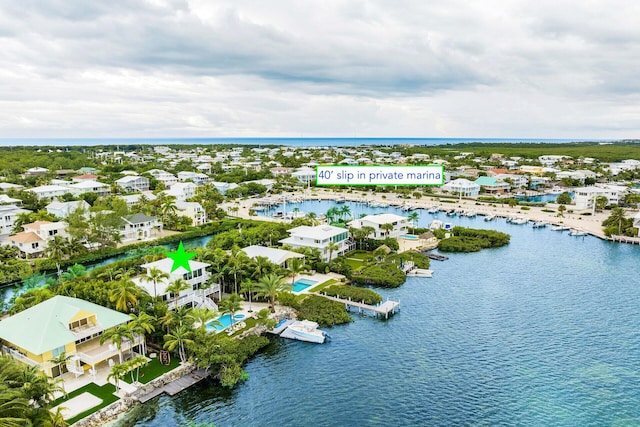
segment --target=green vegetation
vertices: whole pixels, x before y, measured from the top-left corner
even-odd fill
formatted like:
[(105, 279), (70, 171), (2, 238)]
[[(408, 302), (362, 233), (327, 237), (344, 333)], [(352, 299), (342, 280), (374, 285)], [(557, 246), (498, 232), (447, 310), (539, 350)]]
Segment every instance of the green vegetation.
[(86, 392), (91, 394), (102, 400), (102, 402), (94, 407), (75, 416), (65, 421), (69, 424), (72, 424), (93, 413), (115, 402), (120, 399), (115, 394), (115, 387), (111, 384), (107, 384), (100, 386), (94, 383), (89, 384), (71, 392), (65, 396), (57, 399), (53, 402), (51, 406), (54, 407), (64, 403), (65, 402)]
[[(160, 363), (159, 358), (155, 358), (150, 361), (146, 366), (140, 368), (138, 380), (141, 383), (145, 384), (178, 367), (180, 364), (179, 358), (173, 357), (168, 365), (164, 365)], [(132, 382), (130, 376), (125, 375), (123, 379), (125, 382), (130, 383)]]
[(557, 198), (556, 199), (556, 203), (558, 204), (567, 205), (571, 203), (571, 196), (568, 192), (564, 192), (560, 194), (559, 194)]
[(638, 236), (638, 228), (633, 227), (633, 218), (627, 218), (623, 209), (619, 207), (613, 208), (609, 217), (603, 221), (602, 225), (604, 229), (605, 236), (620, 235), (632, 237)]
[(353, 282), (360, 284), (384, 287), (397, 287), (403, 284), (406, 280), (406, 276), (402, 270), (400, 270), (397, 264), (386, 262), (379, 262), (381, 263), (366, 265), (360, 270), (353, 273), (351, 278)]
[(439, 242), (438, 248), (444, 252), (476, 252), (486, 248), (491, 248), (503, 246), (509, 243), (510, 237), (508, 234), (499, 232), (492, 230), (474, 229), (459, 227), (454, 227), (452, 231), (452, 236)]
[(316, 285), (308, 290), (310, 292), (317, 292), (321, 291), (327, 287), (332, 285), (338, 282), (336, 279), (331, 279), (329, 280), (324, 282), (317, 285)]
[(424, 269), (428, 269), (430, 265), (430, 259), (426, 255), (419, 252), (413, 251), (409, 251), (398, 254), (391, 254), (386, 257), (386, 261), (400, 264), (400, 263), (408, 261), (412, 261), (417, 268)]
[(379, 294), (369, 289), (346, 285), (334, 285), (323, 289), (324, 294), (363, 303), (371, 305), (376, 305), (382, 301), (382, 296)]
[(298, 318), (316, 322), (321, 326), (330, 326), (338, 324), (347, 323), (353, 320), (346, 311), (344, 305), (341, 303), (334, 301), (315, 295), (307, 295), (299, 305), (298, 314)]

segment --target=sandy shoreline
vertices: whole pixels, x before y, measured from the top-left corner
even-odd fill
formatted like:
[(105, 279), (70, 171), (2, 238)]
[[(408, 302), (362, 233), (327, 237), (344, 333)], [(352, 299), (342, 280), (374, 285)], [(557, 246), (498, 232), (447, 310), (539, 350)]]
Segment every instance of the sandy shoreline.
[[(462, 209), (466, 211), (474, 211), (481, 215), (490, 215), (520, 217), (535, 221), (545, 221), (555, 225), (561, 225), (580, 230), (599, 238), (606, 239), (601, 226), (602, 222), (609, 216), (609, 212), (598, 212), (594, 215), (580, 215), (576, 213), (565, 213), (563, 217), (559, 217), (556, 213), (543, 212), (543, 208), (556, 210), (558, 205), (548, 203), (545, 207), (530, 207), (530, 210), (521, 210), (521, 206), (513, 207), (497, 205), (493, 206), (487, 203), (479, 203), (473, 200), (456, 201), (452, 203), (437, 201), (437, 196), (426, 196), (419, 199), (404, 199), (393, 193), (388, 193), (334, 192), (320, 187), (312, 192), (307, 191), (299, 193), (287, 193), (283, 195), (289, 200), (334, 200), (343, 199), (356, 202), (367, 201), (383, 202), (392, 205), (401, 206), (405, 205), (425, 209), (436, 206), (442, 209)], [(238, 203), (224, 204), (228, 206), (238, 206), (238, 211), (231, 214), (235, 216), (258, 219), (249, 215), (249, 209), (256, 203), (256, 199), (247, 199)], [(284, 220), (267, 217), (259, 217), (268, 221), (280, 222)], [(570, 204), (567, 209), (572, 210)]]

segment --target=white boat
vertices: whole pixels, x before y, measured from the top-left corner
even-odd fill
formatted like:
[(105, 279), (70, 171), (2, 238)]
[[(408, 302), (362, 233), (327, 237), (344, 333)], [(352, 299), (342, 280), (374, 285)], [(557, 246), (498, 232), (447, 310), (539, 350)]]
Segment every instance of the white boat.
[(587, 233), (581, 230), (576, 229), (572, 229), (569, 233), (570, 236), (585, 236)]
[(547, 194), (557, 195), (562, 194), (565, 190), (559, 187), (554, 187), (548, 191)]
[(484, 221), (491, 221), (495, 219), (496, 217), (497, 216), (491, 214), (489, 215), (488, 215), (484, 217)]
[(430, 214), (434, 214), (439, 212), (439, 208), (436, 206), (430, 208), (426, 211)]
[(533, 228), (541, 228), (546, 227), (549, 223), (545, 221), (538, 221), (533, 224)]
[(511, 223), (520, 225), (525, 224), (528, 222), (528, 219), (524, 218), (515, 218), (511, 220)]
[(552, 231), (563, 231), (568, 230), (568, 227), (563, 226), (559, 225), (558, 225), (551, 228)]
[(281, 337), (303, 341), (317, 343), (324, 343), (326, 339), (326, 333), (318, 329), (318, 323), (306, 320), (302, 320), (300, 321), (295, 321), (288, 326), (287, 329), (280, 334)]
[(472, 210), (473, 211), (468, 211), (464, 213), (464, 216), (469, 217), (473, 217), (477, 216), (477, 212)]

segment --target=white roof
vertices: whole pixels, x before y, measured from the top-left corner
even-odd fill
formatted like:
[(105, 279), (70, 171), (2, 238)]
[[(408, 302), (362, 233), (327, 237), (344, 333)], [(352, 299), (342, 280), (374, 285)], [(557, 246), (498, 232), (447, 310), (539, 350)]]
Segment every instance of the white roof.
[(43, 193), (60, 191), (67, 192), (68, 188), (62, 186), (56, 185), (43, 185), (45, 186), (40, 186), (29, 189), (29, 191), (30, 191), (37, 193)]
[(129, 175), (131, 176), (126, 176), (119, 179), (114, 182), (119, 183), (125, 183), (134, 182), (140, 179), (142, 179), (148, 181), (148, 178), (137, 175)]
[(12, 203), (21, 202), (21, 200), (12, 198), (4, 194), (1, 194), (0, 197), (0, 204), (5, 204)]
[[(165, 258), (154, 262), (142, 264), (141, 267), (147, 269), (156, 268), (168, 274), (172, 274), (171, 270), (173, 266), (173, 259), (169, 258)], [(189, 260), (189, 265), (192, 271), (201, 268), (205, 268), (211, 265), (210, 264), (196, 261), (192, 260)], [(178, 274), (182, 275), (189, 272), (182, 267), (180, 267), (174, 271), (173, 274)]]
[(83, 189), (98, 188), (108, 187), (108, 185), (106, 184), (91, 180), (87, 180), (87, 181), (80, 182), (69, 186), (71, 188)]
[(322, 240), (336, 236), (348, 231), (346, 229), (328, 225), (319, 225), (317, 226), (301, 226), (293, 228), (287, 231), (293, 236), (302, 237), (306, 238)]
[(386, 213), (385, 214), (369, 215), (358, 219), (365, 221), (371, 222), (377, 224), (384, 224), (403, 221), (403, 220), (407, 221), (407, 217), (402, 216), (394, 214)]
[(294, 252), (281, 249), (271, 248), (255, 245), (254, 245), (241, 249), (251, 258), (255, 258), (258, 256), (267, 257), (272, 264), (280, 265), (290, 258), (304, 258), (304, 255)]

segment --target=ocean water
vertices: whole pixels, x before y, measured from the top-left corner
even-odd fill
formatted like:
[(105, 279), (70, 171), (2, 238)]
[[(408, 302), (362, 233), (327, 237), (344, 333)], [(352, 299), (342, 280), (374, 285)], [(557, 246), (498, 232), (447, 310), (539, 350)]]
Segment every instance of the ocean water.
[(0, 146), (55, 146), (59, 147), (70, 146), (125, 145), (215, 145), (222, 144), (245, 145), (274, 145), (297, 146), (349, 146), (372, 145), (399, 145), (403, 144), (418, 145), (434, 145), (467, 143), (471, 142), (488, 143), (559, 143), (591, 141), (606, 141), (597, 139), (581, 138), (568, 139), (522, 138), (1, 138)]
[[(640, 425), (640, 282), (638, 274), (640, 247), (615, 244), (590, 237), (571, 237), (564, 233), (505, 223), (504, 219), (486, 223), (480, 218), (448, 218), (454, 224), (502, 230), (511, 234), (511, 244), (505, 247), (471, 254), (449, 254), (449, 261), (432, 261), (433, 278), (410, 278), (399, 288), (391, 290), (376, 289), (386, 297), (401, 301), (401, 311), (387, 321), (355, 314), (355, 322), (327, 329), (333, 341), (320, 345), (275, 339), (270, 346), (246, 366), (250, 379), (232, 390), (224, 390), (208, 380), (174, 397), (162, 396), (135, 408), (114, 425), (123, 426), (163, 426), (213, 422), (217, 426), (373, 426), (528, 425), (573, 426)], [(302, 210), (324, 212), (329, 202), (307, 202), (297, 205)], [(350, 203), (353, 212), (380, 210)], [(427, 224), (434, 217), (420, 210), (420, 224)]]

